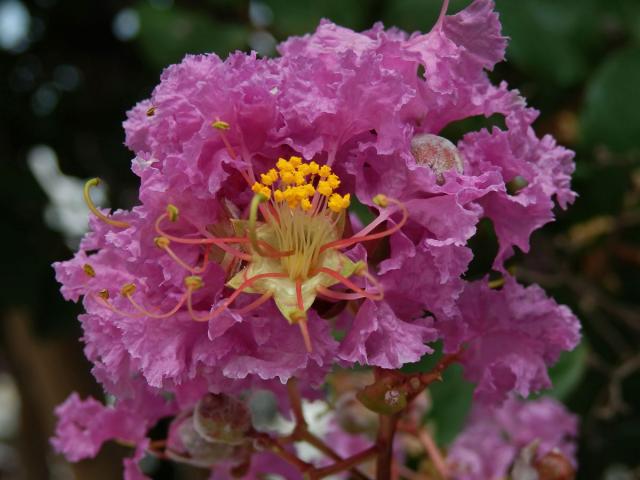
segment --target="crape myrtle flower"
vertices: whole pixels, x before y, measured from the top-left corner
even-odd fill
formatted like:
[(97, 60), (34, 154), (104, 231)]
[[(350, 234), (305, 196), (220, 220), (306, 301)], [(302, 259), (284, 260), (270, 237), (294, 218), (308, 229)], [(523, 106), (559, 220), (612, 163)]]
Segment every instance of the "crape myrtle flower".
[[(507, 401), (498, 409), (491, 409), (481, 404), (476, 404), (466, 427), (452, 445), (447, 459), (451, 468), (452, 477), (459, 480), (495, 480), (507, 478), (511, 472), (514, 478), (573, 478), (575, 466), (575, 440), (578, 424), (577, 417), (566, 410), (562, 404), (548, 397), (530, 401), (512, 398)], [(516, 477), (514, 468), (527, 468), (533, 469), (533, 475)], [(556, 475), (538, 477), (553, 463)], [(522, 458), (526, 458), (527, 466), (522, 465)], [(566, 477), (557, 473), (565, 471)]]
[[(430, 32), (409, 34), (377, 24), (361, 34), (323, 20), (314, 34), (289, 39), (279, 46), (280, 57), (268, 59), (236, 52), (223, 61), (214, 54), (189, 56), (164, 71), (150, 98), (131, 109), (125, 122), (126, 144), (135, 155), (132, 170), (140, 179), (139, 204), (129, 211), (108, 212), (93, 205), (89, 192), (98, 179), (87, 182), (84, 197), (95, 216), (75, 258), (54, 265), (66, 299), (83, 302), (86, 313), (81, 316), (86, 353), (97, 379), (117, 401), (105, 413), (117, 423), (137, 418), (136, 433), (148, 430), (162, 415), (184, 415), (209, 392), (236, 395), (253, 388), (267, 388), (283, 399), (283, 383), (299, 377), (304, 396), (311, 397), (334, 362), (395, 369), (432, 351), (428, 343), (441, 338), (447, 353), (466, 347), (462, 357), (469, 378), (478, 383), (477, 399), (499, 403), (512, 390), (524, 394), (548, 385), (544, 368), (578, 341), (577, 319), (532, 287), (525, 289), (509, 278), (503, 264), (516, 247), (527, 252), (530, 233), (552, 219), (555, 203), (564, 208), (575, 196), (569, 185), (574, 156), (548, 136), (538, 139), (531, 126), (537, 115), (517, 92), (490, 82), (486, 72), (504, 58), (506, 42), (491, 0), (477, 0), (459, 14), (440, 17)], [(473, 255), (467, 243), (484, 217), (492, 220), (500, 246), (493, 266), (507, 277), (503, 290), (492, 292), (483, 282), (468, 284), (462, 278)], [(108, 436), (144, 447), (147, 437), (120, 438), (118, 431), (93, 434), (99, 423), (75, 422), (73, 409), (61, 407), (56, 446), (70, 458), (90, 457)], [(440, 135), (446, 125), (467, 117), (503, 115), (506, 127), (467, 133), (456, 145)], [(356, 199), (376, 215), (361, 227), (348, 213)], [(76, 452), (68, 435), (83, 434), (93, 442)], [(504, 339), (514, 348), (496, 353), (495, 344)], [(473, 302), (479, 302), (489, 316), (480, 320)], [(145, 402), (157, 402), (159, 407), (146, 409)], [(505, 307), (492, 310), (493, 300)], [(66, 427), (81, 424), (80, 432)]]

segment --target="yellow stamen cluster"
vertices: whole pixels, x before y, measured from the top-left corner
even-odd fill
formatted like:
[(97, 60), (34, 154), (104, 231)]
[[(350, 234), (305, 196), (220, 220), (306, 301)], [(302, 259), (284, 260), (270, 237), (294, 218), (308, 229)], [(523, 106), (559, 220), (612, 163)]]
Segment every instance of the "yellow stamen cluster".
[(269, 200), (272, 196), (276, 203), (287, 203), (289, 207), (293, 209), (299, 207), (304, 211), (310, 210), (313, 204), (312, 199), (316, 193), (327, 198), (327, 206), (332, 212), (339, 213), (348, 208), (350, 204), (350, 194), (341, 195), (333, 192), (340, 186), (340, 178), (333, 173), (330, 167), (326, 165), (321, 166), (314, 161), (304, 162), (301, 157), (293, 156), (287, 160), (283, 158), (278, 159), (276, 166), (260, 176), (260, 182), (255, 182), (252, 187), (252, 191), (262, 195)]

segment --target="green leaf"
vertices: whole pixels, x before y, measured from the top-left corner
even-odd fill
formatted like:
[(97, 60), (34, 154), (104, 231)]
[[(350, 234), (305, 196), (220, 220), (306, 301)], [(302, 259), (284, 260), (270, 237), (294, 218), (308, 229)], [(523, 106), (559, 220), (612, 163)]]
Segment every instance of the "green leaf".
[[(386, 26), (395, 26), (410, 32), (415, 31), (427, 32), (432, 28), (438, 17), (443, 2), (435, 0), (396, 0), (386, 2), (385, 8), (382, 18)], [(449, 6), (448, 14), (453, 14), (463, 9), (472, 2), (469, 0), (452, 0)]]
[(274, 14), (273, 29), (279, 38), (284, 38), (291, 35), (300, 35), (313, 32), (322, 18), (327, 18), (340, 25), (358, 30), (369, 28), (371, 23), (364, 13), (371, 10), (371, 0), (354, 0), (347, 2), (340, 0), (300, 0), (296, 1), (286, 0), (264, 0), (265, 4), (271, 8)]
[(213, 52), (223, 57), (233, 50), (246, 48), (249, 34), (248, 28), (244, 25), (227, 22), (219, 22), (201, 12), (197, 12), (174, 6), (169, 9), (157, 9), (145, 2), (139, 4), (137, 8), (140, 18), (140, 32), (137, 39), (145, 59), (155, 67), (164, 67), (170, 64), (178, 62), (187, 54), (193, 54)]
[(553, 386), (547, 394), (561, 400), (565, 401), (576, 388), (585, 374), (587, 369), (587, 364), (588, 348), (584, 340), (573, 350), (569, 352), (564, 352), (557, 363), (550, 369), (549, 374), (551, 378)]
[(445, 446), (451, 443), (463, 428), (471, 407), (474, 385), (464, 380), (462, 365), (454, 364), (445, 370), (442, 382), (436, 382), (430, 386), (429, 390), (433, 404), (425, 419), (426, 421), (435, 425), (435, 435), (436, 441), (440, 446)]
[(584, 108), (581, 117), (581, 141), (588, 146), (603, 144), (616, 151), (623, 151), (640, 147), (640, 123), (637, 118), (640, 110), (640, 96), (637, 91), (640, 84), (640, 48), (635, 47), (623, 50), (607, 59), (593, 76), (587, 88)]
[(573, 85), (586, 78), (589, 72), (589, 65), (594, 53), (594, 48), (598, 46), (600, 41), (598, 6), (598, 0), (497, 0), (497, 7), (504, 30), (504, 34), (512, 38), (506, 56), (530, 76), (546, 81), (550, 81), (562, 87)]

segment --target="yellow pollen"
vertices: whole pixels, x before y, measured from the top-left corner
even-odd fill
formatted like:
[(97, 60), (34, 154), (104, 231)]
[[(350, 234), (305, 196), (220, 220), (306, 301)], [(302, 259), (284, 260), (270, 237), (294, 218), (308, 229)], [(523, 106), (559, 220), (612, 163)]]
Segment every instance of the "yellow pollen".
[(321, 178), (325, 178), (329, 176), (331, 173), (331, 169), (329, 166), (325, 165), (323, 165), (319, 170), (319, 175)]
[(350, 194), (347, 193), (343, 196), (334, 193), (329, 199), (328, 206), (333, 212), (338, 213), (348, 208), (350, 204)]
[(95, 277), (96, 273), (93, 267), (89, 264), (84, 264), (83, 266), (83, 270), (87, 276), (88, 275), (90, 277)]
[(320, 194), (328, 197), (329, 196), (333, 193), (333, 189), (330, 185), (329, 182), (323, 180), (318, 183), (318, 185), (317, 190)]

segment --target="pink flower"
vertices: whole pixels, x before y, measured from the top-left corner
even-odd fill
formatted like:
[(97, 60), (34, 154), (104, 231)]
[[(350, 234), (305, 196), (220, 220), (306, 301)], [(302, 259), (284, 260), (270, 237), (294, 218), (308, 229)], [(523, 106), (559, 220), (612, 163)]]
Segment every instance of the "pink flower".
[[(249, 388), (266, 388), (280, 394), (287, 379), (298, 377), (306, 393), (319, 386), (334, 362), (395, 369), (432, 351), (427, 343), (441, 338), (449, 352), (468, 344), (463, 360), (469, 377), (478, 383), (477, 398), (496, 402), (513, 390), (524, 394), (547, 385), (545, 368), (579, 340), (576, 319), (533, 287), (525, 290), (509, 280), (500, 293), (462, 279), (473, 255), (467, 244), (482, 217), (492, 219), (501, 246), (494, 265), (500, 271), (515, 245), (526, 251), (531, 232), (553, 218), (554, 199), (563, 208), (574, 199), (568, 181), (573, 168), (572, 153), (556, 145), (550, 137), (538, 139), (531, 126), (536, 114), (515, 91), (491, 84), (486, 72), (503, 59), (506, 42), (491, 0), (477, 0), (459, 14), (442, 17), (429, 33), (410, 35), (378, 25), (360, 34), (323, 20), (315, 33), (283, 42), (278, 59), (260, 59), (254, 54), (234, 53), (224, 61), (214, 55), (190, 56), (165, 70), (151, 97), (132, 108), (125, 123), (126, 143), (135, 156), (132, 169), (140, 177), (139, 206), (109, 214), (90, 203), (90, 180), (84, 193), (95, 216), (75, 258), (54, 265), (66, 299), (83, 301), (86, 312), (81, 318), (87, 357), (94, 363), (93, 373), (110, 394), (142, 411), (136, 428), (144, 432), (154, 421), (154, 413), (145, 413), (146, 405), (171, 397), (165, 405), (172, 416), (188, 410), (207, 392), (239, 393)], [(467, 133), (457, 146), (438, 134), (448, 123), (469, 117), (495, 114), (505, 117), (506, 128)], [(346, 212), (356, 198), (376, 215), (371, 223), (355, 229)], [(64, 443), (65, 429), (56, 444), (70, 457), (85, 454)], [(508, 337), (514, 351), (497, 351), (494, 345)], [(524, 185), (518, 192), (510, 188), (514, 182)]]
[(480, 406), (475, 407), (466, 428), (455, 441), (451, 447), (448, 460), (455, 478), (461, 480), (495, 480), (507, 477), (514, 463), (527, 447), (532, 450), (533, 458), (529, 461), (533, 464), (551, 452), (557, 452), (575, 466), (575, 449), (574, 438), (577, 433), (577, 418), (565, 410), (561, 404), (549, 397), (527, 402), (510, 398), (500, 409), (493, 410)]

